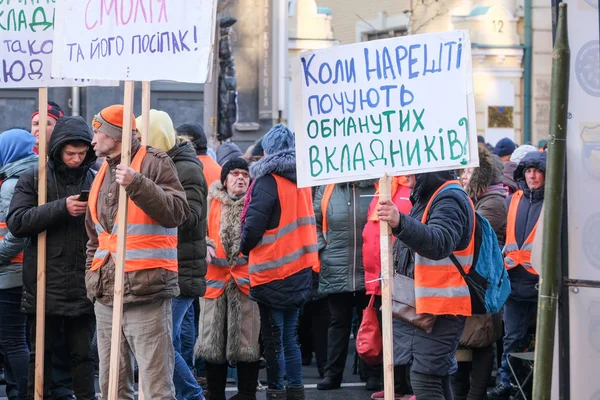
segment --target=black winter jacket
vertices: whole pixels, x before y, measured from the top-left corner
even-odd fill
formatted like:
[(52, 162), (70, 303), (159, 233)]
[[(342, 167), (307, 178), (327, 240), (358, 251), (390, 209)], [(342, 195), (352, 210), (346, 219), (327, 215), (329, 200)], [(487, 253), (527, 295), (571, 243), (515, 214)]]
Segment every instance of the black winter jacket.
[(207, 270), (206, 258), (207, 246), (206, 242), (207, 224), (207, 186), (201, 165), (191, 144), (186, 142), (178, 144), (166, 153), (173, 160), (180, 182), (184, 189), (190, 209), (189, 218), (178, 229), (178, 266), (180, 295), (190, 297), (203, 296), (206, 291), (206, 282), (205, 278)]
[[(38, 169), (26, 172), (20, 178), (16, 186), (7, 220), (8, 229), (17, 237), (29, 237), (24, 253), (22, 311), (33, 315), (36, 310), (37, 260), (37, 234), (46, 231), (47, 260), (46, 265), (46, 314), (74, 317), (86, 313), (93, 314), (93, 305), (87, 297), (85, 282), (86, 244), (88, 239), (85, 226), (85, 214), (74, 218), (67, 212), (66, 197), (79, 194), (84, 190), (89, 190), (93, 181), (95, 173), (90, 167), (97, 159), (91, 145), (92, 135), (90, 128), (81, 117), (63, 117), (57, 122), (49, 144), (49, 156), (47, 170), (47, 204), (38, 207)], [(63, 163), (61, 153), (63, 146), (74, 141), (84, 141), (89, 147), (88, 154), (79, 168), (69, 168)]]
[[(530, 152), (522, 159), (514, 173), (514, 179), (518, 184), (520, 189), (524, 191), (524, 195), (521, 199), (517, 211), (515, 233), (517, 244), (520, 248), (538, 222), (543, 205), (544, 195), (544, 186), (536, 190), (530, 190), (527, 185), (525, 179), (525, 171), (529, 168), (535, 168), (545, 173), (546, 169), (546, 152)], [(517, 300), (524, 300), (537, 301), (538, 295), (538, 291), (536, 287), (539, 281), (539, 276), (531, 274), (523, 267), (520, 265), (508, 271), (511, 283), (511, 297)], [(512, 200), (512, 196), (510, 196), (506, 202), (509, 207)]]
[[(250, 172), (255, 181), (252, 186), (250, 202), (243, 223), (240, 250), (244, 255), (249, 255), (250, 251), (260, 242), (265, 231), (271, 229), (275, 229), (279, 224), (281, 213), (281, 205), (279, 201), (276, 179), (270, 174), (275, 174), (296, 183), (296, 164), (294, 150), (270, 155), (262, 159), (251, 166)], [(250, 298), (257, 302), (262, 303), (274, 308), (283, 309), (296, 308), (300, 307), (310, 299), (313, 284), (312, 269), (307, 268), (282, 280), (277, 280), (263, 285), (251, 287)]]

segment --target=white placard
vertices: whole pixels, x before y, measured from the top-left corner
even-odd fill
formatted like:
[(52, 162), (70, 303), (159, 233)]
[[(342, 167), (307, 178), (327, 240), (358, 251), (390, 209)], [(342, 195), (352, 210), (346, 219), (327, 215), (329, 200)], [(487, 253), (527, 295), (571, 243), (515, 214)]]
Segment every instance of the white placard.
[(468, 31), (452, 31), (365, 42), (302, 53), (294, 66), (295, 93), (300, 93), (295, 102), (295, 128), (299, 186), (303, 187), (381, 177), (386, 171), (390, 176), (478, 166), (477, 135), (472, 74), (471, 46)]
[(149, 81), (156, 80), (168, 80), (203, 84), (207, 79), (213, 46), (217, 0), (57, 0), (55, 44), (52, 71), (58, 77), (85, 77), (99, 79)]
[(54, 1), (34, 1), (4, 0), (0, 3), (0, 89), (77, 86), (99, 85), (97, 86), (116, 85), (116, 82), (92, 81), (81, 76), (73, 76), (74, 79), (52, 78), (51, 73), (55, 8)]

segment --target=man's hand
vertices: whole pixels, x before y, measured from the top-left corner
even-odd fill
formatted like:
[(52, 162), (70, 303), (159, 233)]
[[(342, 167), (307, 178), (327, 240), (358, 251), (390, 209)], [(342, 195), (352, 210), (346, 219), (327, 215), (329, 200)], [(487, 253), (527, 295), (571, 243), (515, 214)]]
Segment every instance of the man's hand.
[(133, 180), (135, 175), (135, 171), (131, 168), (123, 164), (119, 164), (116, 168), (116, 182), (122, 186), (127, 187)]
[(68, 211), (71, 216), (76, 217), (82, 215), (86, 213), (87, 206), (87, 202), (78, 201), (80, 195), (73, 195), (75, 196), (70, 196), (66, 198), (66, 206)]
[(377, 210), (378, 217), (380, 221), (384, 221), (388, 222), (390, 226), (394, 229), (399, 225), (400, 221), (400, 215), (398, 210), (395, 204), (390, 200), (381, 200), (378, 205)]
[(207, 246), (207, 251), (206, 260), (207, 264), (210, 264), (213, 258), (216, 257), (216, 253), (214, 248), (211, 246)]

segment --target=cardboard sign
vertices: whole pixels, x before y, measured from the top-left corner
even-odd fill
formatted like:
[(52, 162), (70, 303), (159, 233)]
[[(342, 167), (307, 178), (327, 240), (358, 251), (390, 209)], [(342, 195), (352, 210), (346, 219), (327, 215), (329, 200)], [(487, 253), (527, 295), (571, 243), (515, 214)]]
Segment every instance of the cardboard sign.
[(72, 76), (76, 79), (52, 78), (51, 73), (51, 65), (54, 46), (53, 40), (55, 16), (55, 3), (48, 1), (32, 1), (2, 0), (0, 4), (0, 89), (17, 88), (26, 88), (97, 85), (113, 85), (117, 83), (109, 82), (90, 81), (82, 76)]
[(217, 0), (181, 0), (175, 1), (157, 0), (57, 0), (56, 28), (52, 71), (58, 77), (90, 77), (102, 79), (149, 81), (156, 80), (169, 80), (182, 82), (205, 83), (212, 54)]
[(478, 166), (478, 159), (470, 40), (467, 30), (441, 33), (418, 35), (355, 44), (302, 53), (295, 66), (294, 75), (296, 94), (295, 115), (298, 115), (295, 128), (299, 186), (303, 187), (381, 177), (384, 173), (399, 175)]

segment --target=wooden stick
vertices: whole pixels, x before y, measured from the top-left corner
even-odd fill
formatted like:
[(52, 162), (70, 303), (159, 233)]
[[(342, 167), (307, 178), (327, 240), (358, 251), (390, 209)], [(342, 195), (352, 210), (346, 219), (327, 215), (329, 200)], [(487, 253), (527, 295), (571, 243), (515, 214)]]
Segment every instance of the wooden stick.
[[(149, 143), (149, 138), (150, 134), (149, 129), (149, 118), (151, 99), (151, 83), (148, 81), (142, 81), (142, 124), (141, 131), (142, 133), (141, 142), (143, 146), (147, 146)], [(144, 400), (145, 398), (142, 389), (142, 375), (138, 370), (138, 400)]]
[(150, 134), (149, 129), (149, 117), (151, 98), (151, 83), (148, 81), (142, 81), (142, 125), (140, 128), (142, 133), (141, 143), (145, 146), (149, 144), (149, 138)]
[[(127, 214), (128, 198), (124, 187), (120, 186), (119, 190), (118, 219), (114, 223), (118, 223), (117, 238), (117, 252), (115, 270), (113, 310), (109, 379), (108, 400), (118, 400), (120, 348), (122, 329), (123, 297), (127, 223)], [(134, 93), (134, 81), (126, 81), (124, 87), (124, 107), (121, 158), (121, 163), (129, 166), (131, 157), (132, 129), (131, 131)]]
[[(394, 400), (394, 362), (393, 339), (392, 308), (393, 278), (392, 247), (392, 234), (390, 225), (387, 223), (380, 223), (380, 235), (381, 269), (382, 313), (383, 360), (384, 382), (384, 400)], [(386, 173), (379, 181), (379, 197), (381, 201), (391, 199), (391, 180)]]
[[(44, 384), (45, 324), (46, 284), (46, 230), (38, 235), (37, 252), (37, 278), (36, 301), (36, 334), (35, 341), (36, 345), (35, 366), (35, 400), (42, 400), (44, 392)], [(38, 151), (39, 155), (38, 164), (38, 206), (45, 205), (47, 198), (47, 147), (48, 89), (45, 87), (38, 90), (39, 102), (39, 140)]]

